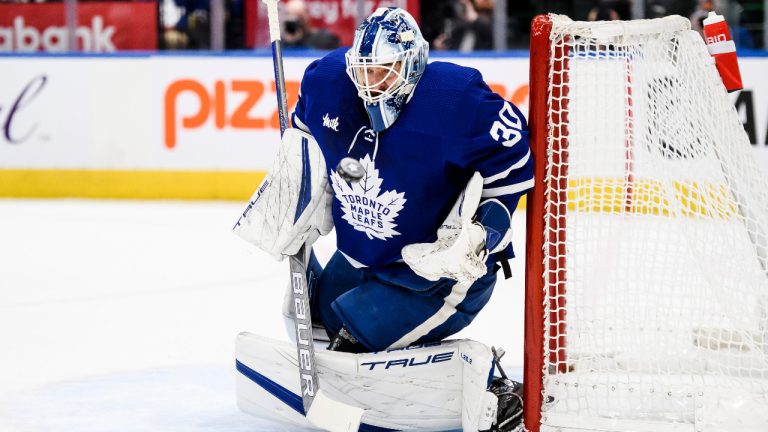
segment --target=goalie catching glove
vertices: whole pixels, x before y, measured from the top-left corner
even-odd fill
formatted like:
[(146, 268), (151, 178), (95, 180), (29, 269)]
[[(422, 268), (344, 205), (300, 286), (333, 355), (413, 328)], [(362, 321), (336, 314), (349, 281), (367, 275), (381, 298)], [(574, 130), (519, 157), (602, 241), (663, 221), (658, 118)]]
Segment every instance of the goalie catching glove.
[(491, 254), (502, 250), (508, 246), (511, 240), (511, 227), (510, 213), (502, 203), (492, 198), (480, 203), (483, 186), (483, 178), (477, 171), (470, 180), (443, 223), (437, 231), (437, 240), (432, 243), (422, 243), (407, 245), (402, 250), (402, 256), (404, 260), (416, 274), (429, 280), (436, 281), (442, 277), (453, 279), (460, 283), (470, 284), (487, 273), (486, 259)]
[(285, 255), (295, 255), (303, 244), (311, 245), (319, 236), (327, 234), (334, 227), (331, 212), (333, 195), (329, 187), (326, 165), (318, 144), (311, 135), (294, 128), (289, 128), (284, 133), (278, 153), (268, 174), (253, 195), (245, 211), (233, 229), (236, 234), (269, 254), (277, 260), (282, 260)]

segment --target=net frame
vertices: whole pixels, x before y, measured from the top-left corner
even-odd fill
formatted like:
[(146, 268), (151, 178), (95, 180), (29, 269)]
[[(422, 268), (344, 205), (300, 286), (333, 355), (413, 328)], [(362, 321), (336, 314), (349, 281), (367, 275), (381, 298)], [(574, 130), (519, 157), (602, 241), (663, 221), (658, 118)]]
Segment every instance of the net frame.
[[(544, 400), (544, 378), (547, 374), (567, 378), (568, 351), (566, 321), (566, 290), (568, 278), (566, 262), (566, 214), (568, 210), (569, 106), (569, 58), (568, 45), (553, 45), (551, 39), (553, 20), (574, 26), (575, 31), (586, 31), (590, 37), (607, 39), (654, 33), (689, 31), (690, 23), (682, 17), (607, 23), (575, 23), (565, 17), (550, 15), (535, 17), (531, 30), (529, 117), (531, 150), (534, 158), (534, 175), (537, 185), (528, 196), (527, 231), (524, 396), (526, 409), (524, 415), (526, 429), (535, 432), (542, 430), (542, 412), (548, 401)], [(633, 177), (635, 110), (632, 86), (628, 84), (625, 96), (625, 175), (621, 189), (625, 196), (624, 204), (628, 212), (633, 195), (642, 193), (644, 186)], [(756, 257), (767, 274), (765, 229), (755, 222), (764, 217), (766, 209), (760, 208), (755, 212), (743, 203), (748, 200), (741, 198), (741, 186), (730, 184), (730, 193), (749, 232)], [(661, 430), (658, 424), (649, 425), (641, 421), (590, 420), (582, 424), (572, 418), (565, 418), (573, 429), (562, 428), (558, 430)], [(706, 385), (728, 389), (733, 383), (706, 376)], [(694, 402), (693, 417), (699, 417), (707, 408), (704, 403)], [(710, 430), (672, 423), (669, 430)], [(692, 401), (702, 401), (703, 395), (690, 394)], [(691, 392), (695, 386), (681, 386), (682, 392)], [(768, 387), (759, 382), (758, 391), (768, 392)], [(632, 77), (628, 64), (626, 82), (631, 83)], [(759, 201), (761, 205), (766, 203), (764, 194)]]

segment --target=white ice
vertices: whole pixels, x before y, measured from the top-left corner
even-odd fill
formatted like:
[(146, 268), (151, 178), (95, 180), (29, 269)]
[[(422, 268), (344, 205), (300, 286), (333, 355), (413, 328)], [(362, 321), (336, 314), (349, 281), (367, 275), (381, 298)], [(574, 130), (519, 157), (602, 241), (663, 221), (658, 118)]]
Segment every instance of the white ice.
[[(234, 338), (239, 331), (248, 331), (287, 340), (280, 310), (288, 270), (287, 263), (276, 263), (229, 232), (243, 206), (232, 202), (166, 202), (81, 200), (0, 200), (0, 432), (209, 432), (286, 431), (292, 428), (241, 413), (236, 406), (234, 384)], [(508, 353), (503, 363), (508, 372), (519, 377), (523, 353), (523, 258), (513, 260), (513, 280), (499, 282), (489, 305), (468, 328), (457, 335), (504, 347)], [(519, 210), (515, 217), (515, 245), (522, 256), (524, 235), (524, 214)], [(321, 239), (315, 248), (322, 261), (331, 255), (334, 245), (332, 237)]]

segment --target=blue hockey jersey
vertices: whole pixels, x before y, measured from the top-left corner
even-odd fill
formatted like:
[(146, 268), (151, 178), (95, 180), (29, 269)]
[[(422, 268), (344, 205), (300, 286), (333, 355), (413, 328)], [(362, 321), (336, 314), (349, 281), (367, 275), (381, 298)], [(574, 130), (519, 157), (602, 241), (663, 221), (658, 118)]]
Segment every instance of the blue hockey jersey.
[[(337, 247), (355, 267), (382, 268), (401, 259), (401, 249), (410, 243), (435, 242), (437, 230), (474, 172), (478, 170), (484, 178), (483, 198), (497, 198), (513, 213), (521, 195), (533, 186), (532, 163), (525, 120), (517, 108), (490, 90), (477, 70), (444, 62), (430, 62), (400, 115), (391, 127), (377, 134), (373, 131), (367, 114), (353, 84), (345, 71), (344, 49), (339, 49), (312, 63), (305, 72), (301, 86), (300, 97), (292, 117), (293, 125), (312, 134), (319, 144), (325, 158), (334, 192), (333, 216), (337, 235)], [(367, 175), (359, 182), (352, 184), (343, 180), (334, 170), (339, 161), (348, 155), (363, 163)], [(511, 245), (503, 255), (512, 257)]]

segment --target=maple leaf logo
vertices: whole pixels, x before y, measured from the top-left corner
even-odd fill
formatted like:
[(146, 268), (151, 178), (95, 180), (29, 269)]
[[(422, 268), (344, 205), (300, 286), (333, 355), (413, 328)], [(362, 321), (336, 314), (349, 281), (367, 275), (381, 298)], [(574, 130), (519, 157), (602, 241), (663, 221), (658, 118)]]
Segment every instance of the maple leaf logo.
[(395, 190), (380, 193), (380, 187), (383, 181), (380, 177), (375, 165), (367, 154), (360, 162), (365, 170), (365, 174), (359, 182), (350, 184), (333, 170), (331, 174), (331, 182), (335, 193), (335, 197), (340, 201), (344, 214), (343, 218), (356, 230), (364, 232), (371, 239), (376, 238), (384, 240), (401, 234), (394, 228), (398, 225), (393, 222), (406, 202), (404, 193), (399, 193)]

